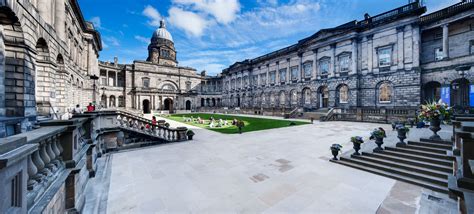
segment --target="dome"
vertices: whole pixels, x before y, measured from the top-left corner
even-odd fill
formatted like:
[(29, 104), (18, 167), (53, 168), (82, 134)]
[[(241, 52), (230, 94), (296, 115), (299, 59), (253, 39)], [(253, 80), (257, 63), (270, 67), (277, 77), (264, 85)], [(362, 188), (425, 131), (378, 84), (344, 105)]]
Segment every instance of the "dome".
[(163, 39), (170, 40), (172, 43), (173, 41), (171, 34), (166, 30), (165, 22), (166, 21), (162, 20), (160, 22), (160, 27), (153, 33), (152, 40), (153, 41), (157, 39)]

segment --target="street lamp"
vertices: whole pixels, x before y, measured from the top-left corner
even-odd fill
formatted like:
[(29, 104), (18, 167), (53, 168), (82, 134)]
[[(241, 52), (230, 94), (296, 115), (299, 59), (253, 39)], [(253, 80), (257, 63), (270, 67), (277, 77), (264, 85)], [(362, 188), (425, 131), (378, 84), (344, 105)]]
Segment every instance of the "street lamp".
[(96, 102), (96, 80), (97, 80), (100, 78), (94, 74), (95, 75), (91, 75), (90, 78), (92, 81), (93, 79), (93, 93), (92, 97), (94, 105)]

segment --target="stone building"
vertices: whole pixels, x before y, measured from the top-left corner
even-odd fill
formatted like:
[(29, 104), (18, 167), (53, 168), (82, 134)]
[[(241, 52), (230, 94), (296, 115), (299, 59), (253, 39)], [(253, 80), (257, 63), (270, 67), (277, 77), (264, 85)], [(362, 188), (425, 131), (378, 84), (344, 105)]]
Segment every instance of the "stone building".
[(119, 64), (116, 58), (113, 63), (105, 62), (100, 62), (99, 66), (100, 70), (99, 83), (100, 105), (107, 108), (116, 107), (134, 109), (140, 110), (144, 113), (149, 113), (153, 110), (174, 112), (178, 110), (190, 111), (202, 106), (204, 106), (202, 100), (208, 100), (208, 106), (217, 106), (220, 101), (220, 91), (222, 88), (220, 78), (206, 76), (206, 73), (197, 74), (195, 69), (187, 67), (179, 66), (176, 57), (176, 52), (171, 34), (167, 31), (165, 22), (161, 21), (160, 26), (153, 34), (148, 49), (148, 57), (146, 61), (136, 60), (131, 64)]
[(323, 29), (308, 38), (301, 39), (298, 43), (256, 58), (234, 63), (222, 72), (224, 87), (222, 97), (225, 106), (236, 107), (253, 112), (257, 109), (265, 114), (273, 114), (291, 110), (310, 111), (329, 108), (344, 109), (360, 108), (369, 109), (415, 109), (419, 104), (428, 100), (438, 100), (443, 95), (443, 100), (461, 109), (470, 108), (469, 97), (474, 90), (469, 90), (470, 84), (474, 81), (472, 68), (474, 40), (473, 22), (474, 2), (469, 0), (451, 6), (427, 15), (422, 15), (427, 10), (420, 2), (416, 1), (395, 9), (373, 16), (366, 13), (361, 21), (354, 20), (333, 28)]
[(91, 23), (84, 20), (82, 13), (76, 0), (32, 0), (28, 1), (2, 0), (0, 4), (1, 23), (0, 28), (0, 101), (0, 136), (10, 135), (23, 131), (30, 130), (32, 122), (36, 121), (38, 115), (44, 115), (57, 117), (68, 108), (80, 103), (84, 103), (93, 94), (93, 90), (89, 75), (98, 74), (98, 52), (102, 49), (100, 36)]

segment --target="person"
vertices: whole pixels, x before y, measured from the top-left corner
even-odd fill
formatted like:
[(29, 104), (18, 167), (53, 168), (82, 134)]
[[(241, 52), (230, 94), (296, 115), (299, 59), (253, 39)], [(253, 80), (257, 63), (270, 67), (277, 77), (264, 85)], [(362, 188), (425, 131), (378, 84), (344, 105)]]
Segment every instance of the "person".
[(157, 121), (155, 116), (152, 116), (152, 124), (155, 125), (156, 125)]
[(70, 111), (68, 107), (65, 112), (61, 117), (61, 120), (69, 120), (71, 117)]
[(241, 120), (240, 120), (236, 122), (236, 126), (238, 127), (239, 133), (240, 134), (242, 134), (242, 129), (244, 126), (244, 122)]
[(81, 109), (79, 104), (77, 104), (75, 108), (73, 110), (73, 114), (82, 114), (83, 112), (82, 107)]
[(89, 103), (88, 107), (87, 105), (87, 112), (91, 112), (94, 111), (94, 105), (93, 107), (92, 103)]

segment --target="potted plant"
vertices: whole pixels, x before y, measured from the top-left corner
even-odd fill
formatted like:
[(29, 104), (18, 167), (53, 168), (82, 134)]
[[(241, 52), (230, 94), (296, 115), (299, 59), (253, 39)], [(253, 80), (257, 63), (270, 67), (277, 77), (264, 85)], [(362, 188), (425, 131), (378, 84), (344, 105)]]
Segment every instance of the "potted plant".
[(395, 145), (400, 146), (404, 146), (407, 144), (403, 140), (407, 138), (407, 133), (408, 133), (410, 129), (404, 125), (402, 124), (397, 124), (395, 129), (397, 130), (397, 136), (400, 141)]
[(386, 137), (386, 133), (384, 129), (380, 127), (378, 128), (373, 130), (370, 135), (370, 140), (375, 140), (375, 142), (377, 145), (377, 147), (373, 150), (374, 152), (378, 151), (382, 151), (383, 150), (381, 146), (384, 143), (382, 139)]
[(364, 143), (363, 138), (360, 136), (353, 136), (350, 141), (353, 143), (353, 147), (355, 151), (353, 154), (354, 155), (359, 155), (361, 154), (357, 151), (359, 151), (361, 147), (361, 144)]
[(167, 128), (171, 127), (169, 126), (171, 125), (167, 122), (163, 124), (165, 125), (164, 126)]
[(331, 159), (334, 160), (338, 160), (337, 156), (341, 150), (342, 149), (342, 145), (338, 144), (332, 144), (332, 146), (330, 148), (331, 151), (333, 156), (335, 156)]
[(186, 133), (186, 135), (188, 139), (189, 140), (193, 140), (193, 137), (195, 134), (192, 130), (188, 130)]
[(450, 119), (449, 118), (450, 113), (451, 115), (451, 108), (447, 106), (447, 104), (440, 102), (434, 102), (428, 103), (424, 105), (421, 105), (421, 110), (419, 114), (419, 118), (421, 119), (430, 121), (430, 129), (434, 134), (429, 138), (432, 140), (441, 140), (441, 137), (436, 133), (441, 130), (440, 126), (442, 121)]

